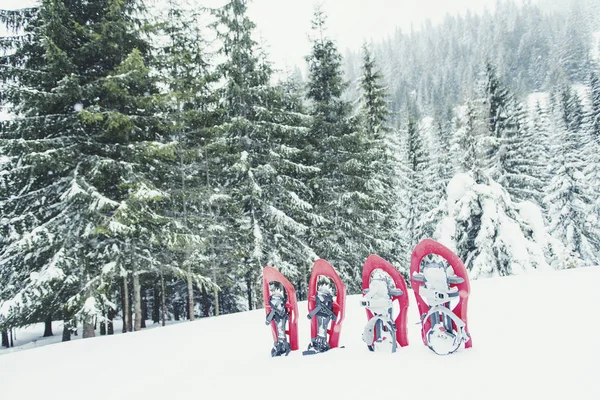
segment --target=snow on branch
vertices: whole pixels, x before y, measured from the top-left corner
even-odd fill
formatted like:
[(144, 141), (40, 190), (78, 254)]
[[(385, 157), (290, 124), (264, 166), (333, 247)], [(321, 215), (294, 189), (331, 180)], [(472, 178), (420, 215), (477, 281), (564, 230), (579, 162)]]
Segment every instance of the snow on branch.
[(282, 211), (272, 206), (269, 206), (268, 211), (270, 217), (276, 224), (275, 229), (280, 232), (284, 229), (289, 229), (295, 232), (299, 233), (303, 233), (309, 228), (300, 223), (299, 223)]

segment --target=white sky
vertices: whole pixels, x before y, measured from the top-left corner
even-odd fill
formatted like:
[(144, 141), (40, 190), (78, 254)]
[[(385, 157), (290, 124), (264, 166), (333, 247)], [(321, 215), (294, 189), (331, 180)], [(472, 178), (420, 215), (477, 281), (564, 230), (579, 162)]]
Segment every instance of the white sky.
[[(358, 50), (364, 41), (378, 40), (394, 33), (398, 26), (405, 32), (410, 32), (412, 22), (416, 30), (428, 18), (434, 23), (441, 21), (447, 13), (465, 13), (469, 8), (472, 12), (481, 13), (486, 7), (492, 11), (497, 0), (284, 0), (252, 0), (248, 7), (249, 15), (256, 24), (258, 33), (266, 40), (271, 60), (279, 67), (298, 65), (304, 67), (304, 58), (310, 51), (310, 44), (308, 39), (314, 7), (318, 3), (322, 4), (328, 18), (329, 35), (336, 41), (339, 50), (344, 54), (347, 48)], [(209, 0), (210, 3), (223, 3), (218, 0)], [(208, 2), (200, 0), (201, 4)]]
[[(408, 32), (413, 23), (416, 30), (428, 18), (434, 23), (441, 21), (446, 14), (464, 13), (467, 9), (480, 14), (486, 7), (492, 11), (497, 0), (250, 0), (248, 8), (249, 16), (257, 24), (257, 34), (261, 35), (266, 44), (270, 58), (278, 69), (299, 64), (304, 71), (304, 57), (311, 51), (308, 36), (315, 4), (321, 3), (328, 16), (329, 35), (335, 39), (340, 51), (344, 54), (347, 48), (358, 50), (364, 41), (378, 40), (394, 32), (397, 26)], [(34, 3), (34, 0), (0, 0), (0, 8), (15, 8)], [(200, 5), (214, 7), (224, 4), (227, 0), (189, 0)], [(149, 0), (153, 2), (162, 0)]]

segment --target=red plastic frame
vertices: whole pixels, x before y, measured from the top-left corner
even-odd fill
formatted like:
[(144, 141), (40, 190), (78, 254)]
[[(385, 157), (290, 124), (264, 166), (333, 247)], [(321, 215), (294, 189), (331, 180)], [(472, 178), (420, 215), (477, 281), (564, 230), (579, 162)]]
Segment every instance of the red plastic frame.
[[(403, 347), (408, 345), (407, 328), (407, 312), (409, 305), (409, 298), (407, 292), (406, 282), (398, 270), (389, 262), (377, 255), (372, 254), (368, 257), (363, 267), (362, 276), (362, 290), (369, 288), (371, 274), (374, 270), (379, 269), (383, 270), (391, 276), (397, 288), (402, 289), (403, 295), (393, 297), (391, 301), (398, 300), (400, 307), (400, 311), (394, 322), (397, 328), (396, 335), (397, 342)], [(373, 317), (373, 313), (368, 309), (366, 310), (368, 321)]]
[[(293, 286), (275, 267), (265, 266), (263, 269), (263, 298), (265, 310), (267, 316), (271, 312), (271, 308), (269, 304), (270, 291), (269, 284), (272, 282), (278, 282), (283, 285), (287, 293), (288, 300), (286, 304), (286, 308), (290, 314), (290, 318), (288, 322), (288, 329), (285, 331), (289, 338), (291, 350), (299, 350), (298, 331), (298, 325), (297, 321), (298, 315), (298, 309), (295, 290)], [(274, 342), (278, 341), (277, 330), (275, 321), (271, 321), (271, 326)]]
[[(322, 259), (317, 259), (313, 265), (312, 271), (309, 283), (308, 302), (308, 306), (309, 314), (316, 306), (316, 297), (318, 276), (326, 276), (333, 280), (336, 287), (336, 296), (333, 303), (333, 311), (337, 316), (336, 320), (332, 322), (331, 328), (328, 329), (330, 349), (338, 347), (344, 315), (346, 296), (346, 289), (344, 284), (335, 270), (328, 262)], [(311, 319), (311, 338), (317, 337), (317, 318)]]
[[(419, 293), (420, 289), (422, 283), (413, 280), (413, 274), (420, 271), (420, 265), (423, 258), (429, 254), (435, 254), (441, 256), (452, 266), (454, 273), (464, 279), (463, 283), (450, 285), (457, 286), (459, 291), (459, 301), (453, 311), (465, 324), (465, 330), (468, 334), (467, 313), (468, 299), (470, 292), (470, 285), (467, 272), (465, 266), (458, 256), (445, 246), (431, 239), (423, 239), (415, 248), (412, 254), (410, 272), (411, 285), (415, 295), (419, 311), (421, 316), (427, 313), (429, 308)], [(426, 335), (431, 327), (431, 321), (423, 321), (422, 328), (422, 339), (425, 345), (427, 345)], [(469, 340), (465, 344), (466, 349), (472, 347), (472, 339), (469, 334)], [(457, 327), (453, 322), (455, 329)]]

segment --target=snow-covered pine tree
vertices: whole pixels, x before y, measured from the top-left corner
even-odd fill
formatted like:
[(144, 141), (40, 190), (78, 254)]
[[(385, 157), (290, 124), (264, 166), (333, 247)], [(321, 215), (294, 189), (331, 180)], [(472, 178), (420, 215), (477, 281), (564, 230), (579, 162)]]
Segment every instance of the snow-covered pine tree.
[(217, 67), (223, 82), (222, 88), (218, 90), (222, 120), (213, 128), (223, 139), (224, 152), (218, 155), (227, 168), (223, 168), (219, 178), (226, 194), (232, 197), (229, 213), (233, 218), (226, 226), (235, 246), (229, 257), (240, 261), (237, 269), (245, 286), (249, 309), (256, 308), (260, 272), (263, 266), (272, 265), (278, 268), (290, 279), (298, 279), (302, 266), (310, 263), (314, 253), (306, 243), (305, 236), (314, 218), (311, 204), (309, 200), (310, 189), (306, 184), (306, 174), (314, 173), (314, 169), (303, 162), (303, 154), (297, 145), (308, 133), (306, 129), (310, 119), (300, 113), (284, 109), (288, 104), (282, 97), (282, 92), (270, 85), (272, 71), (265, 54), (252, 37), (254, 23), (247, 17), (247, 0), (232, 0), (215, 12), (218, 22), (214, 25), (222, 44), (221, 51), (223, 62)]
[[(551, 120), (547, 106), (542, 104), (538, 101), (535, 105), (528, 118), (531, 135), (529, 144), (532, 150), (529, 155), (531, 162), (535, 162), (539, 168), (537, 170), (542, 190), (548, 186), (551, 177), (548, 168), (551, 162), (551, 154), (550, 150), (552, 138), (551, 137), (552, 127)], [(547, 204), (543, 201), (543, 195), (539, 195), (536, 199), (541, 207), (547, 212), (546, 207)]]
[(543, 178), (545, 171), (545, 166), (539, 154), (544, 151), (543, 146), (540, 148), (541, 143), (534, 140), (534, 134), (527, 124), (527, 110), (512, 96), (510, 104), (510, 110), (515, 122), (514, 132), (507, 134), (506, 161), (507, 176), (506, 177), (506, 187), (514, 201), (532, 201), (539, 205), (543, 204)]
[(419, 238), (431, 237), (438, 221), (429, 213), (438, 206), (445, 193), (445, 189), (450, 178), (449, 173), (451, 170), (449, 149), (450, 147), (448, 138), (442, 130), (441, 122), (437, 121), (432, 117), (426, 117), (421, 119), (419, 128), (425, 149), (426, 161), (423, 173), (423, 179), (425, 191), (422, 193), (423, 209), (424, 214), (419, 219)]
[(558, 64), (569, 81), (560, 83), (574, 82), (583, 83), (587, 81), (588, 74), (591, 69), (591, 59), (590, 57), (592, 40), (590, 20), (592, 13), (586, 12), (580, 2), (574, 2), (570, 8), (568, 15), (565, 22), (556, 33), (556, 38), (554, 41), (558, 58)]
[(340, 273), (352, 293), (360, 289), (362, 264), (377, 246), (377, 238), (373, 235), (372, 224), (378, 214), (376, 195), (369, 185), (372, 174), (372, 167), (369, 163), (369, 150), (366, 145), (366, 138), (355, 118), (351, 118), (351, 104), (342, 98), (346, 84), (343, 80), (341, 65), (341, 56), (335, 44), (326, 31), (326, 16), (321, 8), (316, 8), (312, 24), (311, 53), (307, 57), (309, 74), (307, 95), (313, 120), (305, 147), (313, 154), (307, 154), (311, 166), (319, 168), (321, 172), (309, 183), (315, 193), (314, 198), (316, 213), (324, 219), (311, 233), (311, 242), (319, 256), (329, 260)]
[(390, 115), (387, 90), (383, 83), (383, 76), (377, 66), (369, 48), (365, 42), (363, 46), (363, 56), (362, 75), (360, 79), (361, 98), (360, 99), (361, 127), (364, 137), (363, 145), (366, 150), (364, 161), (368, 169), (367, 184), (372, 196), (372, 205), (371, 216), (367, 218), (370, 222), (375, 240), (373, 252), (382, 256), (398, 267), (404, 259), (403, 255), (410, 251), (408, 244), (405, 239), (406, 235), (398, 234), (404, 227), (401, 221), (407, 216), (403, 216), (402, 202), (397, 194), (408, 189), (396, 175), (395, 159), (389, 144), (393, 134), (388, 121)]
[(410, 232), (410, 249), (414, 248), (417, 244), (425, 235), (423, 229), (427, 222), (425, 215), (431, 210), (430, 203), (428, 198), (429, 194), (427, 175), (430, 163), (430, 157), (428, 145), (429, 142), (425, 136), (425, 132), (420, 127), (416, 116), (409, 115), (406, 127), (406, 133), (407, 153), (409, 177), (409, 189), (408, 194), (409, 198), (410, 210), (409, 216), (407, 222), (407, 228)]
[[(0, 139), (9, 159), (10, 170), (0, 178), (6, 194), (1, 196), (0, 207), (4, 216), (0, 228), (7, 239), (2, 248), (0, 274), (12, 293), (3, 293), (0, 308), (11, 325), (16, 326), (34, 322), (50, 311), (62, 311), (66, 329), (75, 319), (84, 323), (86, 335), (93, 333), (89, 328), (93, 318), (102, 318), (115, 303), (107, 289), (113, 277), (121, 272), (128, 274), (142, 272), (141, 266), (160, 229), (151, 226), (157, 222), (150, 203), (163, 195), (153, 188), (152, 175), (158, 172), (148, 161), (148, 150), (159, 136), (155, 83), (146, 64), (149, 47), (140, 30), (142, 4), (130, 0), (88, 4), (43, 0), (36, 13), (28, 10), (2, 14), (2, 22), (15, 29), (23, 27), (22, 36), (2, 42), (4, 49), (12, 50), (0, 60), (0, 77), (4, 85), (2, 101), (17, 116), (1, 126)], [(122, 258), (133, 263), (118, 263)]]
[(485, 68), (486, 81), (485, 90), (486, 105), (488, 112), (489, 130), (491, 134), (487, 139), (489, 146), (486, 153), (487, 163), (487, 172), (491, 178), (506, 188), (511, 195), (516, 201), (527, 200), (533, 200), (539, 203), (542, 190), (542, 183), (539, 178), (541, 166), (531, 159), (532, 147), (531, 135), (527, 130), (525, 112), (516, 99), (500, 81), (494, 66), (488, 62)]
[[(217, 279), (226, 268), (222, 259), (216, 256), (220, 252), (218, 248), (222, 237), (220, 227), (219, 201), (226, 203), (228, 196), (212, 196), (220, 188), (213, 183), (221, 168), (216, 161), (215, 153), (220, 151), (222, 147), (215, 144), (220, 142), (209, 128), (215, 123), (217, 117), (214, 112), (216, 99), (212, 85), (216, 80), (216, 76), (209, 68), (208, 45), (204, 39), (198, 23), (204, 17), (203, 13), (183, 0), (168, 0), (160, 26), (164, 37), (157, 62), (161, 75), (161, 79), (168, 92), (168, 118), (171, 131), (168, 146), (172, 148), (170, 168), (163, 175), (162, 186), (170, 195), (163, 206), (168, 213), (170, 239), (167, 244), (171, 251), (169, 257), (173, 262), (167, 272), (186, 281), (186, 292), (179, 295), (187, 300), (187, 315), (190, 320), (194, 320), (195, 308), (195, 284), (205, 297), (209, 295), (214, 314), (218, 314), (218, 286), (205, 287), (209, 282), (227, 285), (228, 279)], [(215, 279), (210, 281), (206, 277)]]
[[(589, 91), (590, 105), (586, 118), (587, 124), (586, 128), (589, 132), (588, 137), (588, 143), (585, 151), (586, 165), (584, 171), (593, 201), (589, 215), (589, 221), (591, 233), (590, 239), (594, 241), (596, 249), (600, 251), (600, 80), (596, 73), (592, 73), (590, 77)], [(600, 260), (600, 253), (598, 257)]]
[(390, 150), (394, 168), (394, 195), (397, 200), (397, 204), (393, 208), (394, 215), (389, 216), (398, 223), (393, 232), (395, 245), (392, 260), (397, 260), (397, 265), (394, 265), (407, 277), (410, 263), (412, 234), (409, 228), (408, 222), (411, 215), (410, 190), (411, 192), (410, 181), (411, 174), (408, 164), (408, 155), (406, 139), (401, 129), (393, 128), (387, 144)]
[(513, 203), (507, 191), (500, 185), (492, 180), (481, 179), (477, 183), (471, 172), (456, 174), (451, 180), (447, 188), (447, 197), (440, 205), (439, 213), (444, 215), (434, 235), (435, 239), (448, 246), (464, 261), (471, 279), (518, 274), (534, 269), (549, 267), (545, 258), (549, 239), (545, 234), (541, 210), (532, 202)]
[(563, 243), (566, 249), (566, 254), (561, 263), (563, 268), (587, 265), (597, 265), (598, 252), (594, 245), (594, 238), (590, 237), (588, 214), (591, 202), (590, 188), (583, 173), (584, 166), (581, 149), (584, 145), (583, 118), (583, 111), (580, 99), (569, 87), (564, 87), (555, 95), (553, 115), (555, 130), (552, 138), (550, 171), (552, 178), (546, 190), (545, 200), (550, 220), (549, 230), (551, 234)]
[(454, 132), (452, 139), (451, 151), (454, 164), (454, 174), (472, 172), (476, 180), (479, 181), (479, 177), (483, 174), (484, 147), (482, 142), (486, 137), (487, 131), (485, 119), (483, 115), (484, 111), (481, 101), (471, 100), (464, 106), (456, 108), (456, 113), (453, 120)]

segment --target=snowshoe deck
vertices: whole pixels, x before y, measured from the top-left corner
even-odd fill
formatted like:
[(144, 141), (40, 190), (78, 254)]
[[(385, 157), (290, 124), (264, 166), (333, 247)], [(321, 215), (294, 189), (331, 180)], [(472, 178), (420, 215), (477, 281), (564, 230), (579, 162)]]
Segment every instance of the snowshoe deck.
[[(339, 346), (339, 341), (344, 318), (346, 291), (345, 285), (331, 264), (322, 259), (317, 259), (313, 265), (309, 283), (308, 298), (308, 313), (307, 318), (311, 320), (311, 342), (307, 351), (313, 351), (316, 353), (323, 352)], [(325, 287), (318, 287), (318, 279), (321, 275), (332, 280), (335, 286), (335, 298), (331, 291)]]
[[(455, 351), (461, 343), (465, 341), (465, 348), (470, 348), (472, 344), (472, 339), (468, 330), (467, 321), (467, 310), (470, 287), (468, 276), (465, 266), (458, 256), (445, 246), (431, 239), (424, 239), (415, 247), (411, 258), (410, 279), (417, 303), (422, 326), (421, 331), (422, 339), (425, 345), (438, 354), (448, 354)], [(447, 269), (443, 274), (436, 264), (430, 273), (429, 282), (424, 271), (421, 271), (421, 264), (424, 258), (430, 254), (437, 255), (445, 259), (453, 270), (453, 274), (448, 274)], [(437, 351), (434, 346), (440, 346), (445, 341), (453, 342), (448, 351)], [(457, 304), (451, 308), (451, 303), (458, 298)], [(425, 301), (424, 297), (430, 299), (429, 304)]]
[[(396, 337), (386, 339), (392, 341), (392, 353), (396, 350), (397, 344), (403, 347), (408, 345), (407, 328), (407, 313), (409, 302), (405, 280), (397, 269), (384, 259), (376, 255), (370, 255), (365, 262), (362, 273), (362, 286), (363, 296), (362, 305), (366, 307), (366, 311), (368, 322), (362, 339), (367, 343), (369, 350), (374, 351), (375, 343), (382, 340), (382, 332), (388, 332)], [(390, 288), (387, 283), (371, 280), (372, 273), (378, 269), (390, 276), (394, 283), (395, 287)], [(391, 306), (397, 300), (400, 308), (398, 316), (393, 319)], [(370, 309), (382, 309), (381, 314), (375, 315)], [(373, 297), (375, 291), (386, 293), (382, 298), (382, 293), (378, 293), (378, 300)]]
[[(263, 269), (263, 294), (264, 306), (266, 313), (266, 324), (271, 326), (274, 342), (274, 346), (271, 353), (272, 356), (287, 355), (292, 351), (299, 349), (298, 336), (298, 327), (297, 323), (298, 309), (295, 290), (292, 284), (276, 269), (266, 265)], [(272, 292), (270, 288), (271, 284), (278, 282), (285, 289), (285, 294), (277, 292)]]

